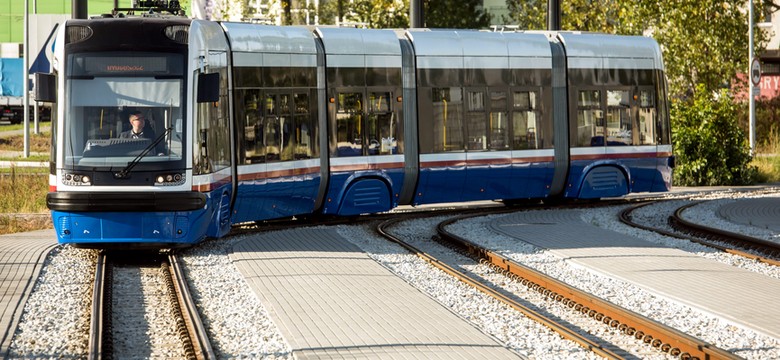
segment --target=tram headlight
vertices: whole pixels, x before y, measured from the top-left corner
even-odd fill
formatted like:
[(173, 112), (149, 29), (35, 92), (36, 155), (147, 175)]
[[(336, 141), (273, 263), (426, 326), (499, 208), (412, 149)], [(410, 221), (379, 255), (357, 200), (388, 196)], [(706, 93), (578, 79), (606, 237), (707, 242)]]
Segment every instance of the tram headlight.
[(185, 175), (181, 173), (168, 173), (166, 174), (159, 174), (155, 179), (155, 186), (169, 186), (180, 185), (184, 184)]
[(91, 177), (88, 175), (76, 173), (66, 173), (62, 175), (62, 184), (70, 186), (88, 186), (92, 185), (91, 181)]

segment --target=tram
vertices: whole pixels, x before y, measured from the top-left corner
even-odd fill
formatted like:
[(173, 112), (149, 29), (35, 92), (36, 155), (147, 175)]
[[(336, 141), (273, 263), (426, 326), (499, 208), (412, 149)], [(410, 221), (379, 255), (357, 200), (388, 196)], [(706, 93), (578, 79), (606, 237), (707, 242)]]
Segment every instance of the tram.
[(659, 46), (652, 38), (572, 32), (491, 32), (464, 30), (375, 30), (350, 28), (277, 26), (196, 20), (173, 17), (130, 16), (67, 21), (57, 35), (51, 74), (36, 74), (36, 100), (53, 102), (50, 189), (47, 198), (59, 242), (94, 248), (176, 248), (227, 235), (233, 224), (311, 214), (347, 216), (388, 211), (398, 206), (483, 200), (562, 199), (591, 199), (670, 190), (673, 165), (664, 67)]

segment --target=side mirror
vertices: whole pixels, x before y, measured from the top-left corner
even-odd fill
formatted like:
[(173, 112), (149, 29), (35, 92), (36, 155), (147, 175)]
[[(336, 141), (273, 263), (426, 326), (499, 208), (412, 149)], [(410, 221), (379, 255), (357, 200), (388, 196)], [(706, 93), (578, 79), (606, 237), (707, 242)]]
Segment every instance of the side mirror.
[(219, 100), (219, 73), (199, 73), (197, 81), (198, 81), (197, 90), (197, 103), (218, 102)]
[(35, 73), (34, 80), (35, 78), (34, 93), (34, 100), (42, 102), (56, 102), (56, 79), (53, 74), (43, 73)]

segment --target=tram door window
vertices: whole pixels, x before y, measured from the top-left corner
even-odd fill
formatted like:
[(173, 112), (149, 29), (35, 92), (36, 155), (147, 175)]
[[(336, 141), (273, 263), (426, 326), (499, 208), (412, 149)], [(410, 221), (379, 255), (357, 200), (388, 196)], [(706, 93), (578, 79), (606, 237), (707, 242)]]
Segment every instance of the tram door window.
[(198, 103), (197, 131), (195, 135), (196, 141), (194, 156), (194, 173), (201, 174), (215, 172), (230, 166), (230, 138), (228, 112), (227, 72), (224, 67), (211, 70), (218, 71), (220, 75), (220, 88), (219, 101), (215, 103)]
[(640, 88), (638, 96), (639, 107), (638, 124), (639, 128), (637, 132), (639, 133), (638, 144), (643, 145), (654, 145), (656, 142), (656, 131), (657, 114), (654, 96), (652, 89), (642, 89)]
[(266, 144), (266, 162), (294, 160), (295, 143), (293, 117), (294, 103), (292, 93), (268, 93), (265, 95), (263, 124), (264, 130), (264, 140)]
[(338, 156), (361, 156), (363, 153), (363, 128), (362, 124), (364, 103), (362, 93), (352, 92), (338, 93), (336, 120), (336, 129)]
[(627, 90), (607, 90), (607, 108), (606, 119), (607, 145), (632, 145), (633, 141), (632, 137), (633, 123), (631, 116), (631, 109), (630, 92)]
[(466, 115), (468, 143), (467, 150), (483, 150), (487, 149), (487, 130), (486, 126), (487, 122), (485, 116), (485, 107), (484, 92), (480, 91), (467, 91), (467, 110)]
[(368, 99), (368, 112), (366, 128), (368, 136), (368, 155), (383, 155), (396, 153), (397, 145), (396, 134), (398, 126), (395, 114), (392, 110), (391, 96), (391, 92), (369, 92)]
[(579, 90), (577, 100), (577, 141), (575, 145), (580, 147), (599, 146), (604, 146), (605, 134), (605, 127), (603, 113), (601, 109), (601, 90)]
[(538, 96), (537, 92), (531, 91), (514, 91), (512, 98), (512, 150), (537, 149), (541, 147), (539, 116), (538, 111)]
[(243, 90), (243, 96), (239, 95), (239, 99), (243, 98), (244, 107), (237, 109), (244, 129), (243, 134), (244, 162), (246, 164), (260, 163), (265, 162), (265, 145), (263, 141), (262, 111), (263, 107), (260, 91), (256, 89)]
[(316, 131), (311, 120), (310, 94), (302, 91), (297, 91), (290, 93), (277, 93), (269, 92), (263, 93), (258, 89), (239, 90), (238, 99), (243, 102), (244, 106), (236, 110), (237, 114), (243, 125), (243, 133), (239, 135), (243, 145), (243, 164), (249, 164), (310, 158), (316, 156), (314, 148), (316, 144)]
[(509, 122), (506, 111), (507, 105), (507, 93), (503, 91), (492, 91), (490, 95), (489, 130), (489, 141), (488, 148), (492, 150), (504, 150), (509, 149), (509, 138), (508, 124)]
[(434, 152), (460, 151), (464, 150), (463, 135), (462, 107), (463, 103), (461, 88), (457, 87), (450, 88), (432, 88), (433, 118)]
[(313, 132), (313, 128), (310, 115), (310, 110), (309, 93), (297, 92), (293, 94), (294, 114), (294, 126), (293, 124), (294, 133), (292, 134), (293, 154), (293, 159), (306, 159), (311, 158), (316, 154), (313, 154), (313, 146), (316, 138)]

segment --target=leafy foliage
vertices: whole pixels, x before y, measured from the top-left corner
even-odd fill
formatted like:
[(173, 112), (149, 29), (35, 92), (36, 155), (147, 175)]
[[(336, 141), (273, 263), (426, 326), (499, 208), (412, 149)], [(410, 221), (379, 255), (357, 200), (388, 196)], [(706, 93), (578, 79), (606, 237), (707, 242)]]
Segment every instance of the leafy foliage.
[[(639, 0), (638, 15), (646, 21), (645, 27), (652, 30), (652, 35), (660, 44), (664, 53), (667, 74), (672, 96), (687, 96), (697, 89), (697, 84), (704, 84), (703, 91), (712, 92), (724, 87), (728, 87), (738, 72), (746, 72), (749, 65), (748, 54), (748, 22), (744, 0), (685, 0), (672, 2), (660, 0)], [(766, 45), (767, 34), (761, 31), (755, 31), (756, 53)], [(754, 9), (761, 9), (762, 5), (760, 1), (754, 1)], [(755, 10), (754, 14), (757, 22), (759, 12)]]
[(491, 15), (482, 9), (483, 0), (426, 0), (424, 3), (424, 12), (425, 26), (432, 28), (476, 29), (483, 29), (491, 26)]
[[(636, 6), (636, 1), (612, 0), (598, 2), (589, 0), (561, 1), (561, 30), (589, 31), (620, 34), (641, 34), (642, 29), (633, 22)], [(519, 25), (521, 29), (542, 30), (547, 29), (547, 0), (507, 0), (506, 3), (510, 14), (508, 19), (503, 19), (508, 23), (513, 23)]]
[(370, 28), (404, 28), (409, 26), (409, 2), (396, 0), (358, 0), (351, 4), (351, 8), (349, 13), (346, 17), (346, 21), (365, 23)]
[[(697, 89), (696, 84), (704, 84), (703, 90), (711, 92), (730, 85), (737, 72), (746, 72), (748, 66), (747, 51), (748, 44), (747, 29), (748, 20), (744, 0), (686, 0), (676, 1), (654, 0), (608, 0), (599, 2), (590, 0), (570, 0), (561, 2), (561, 27), (565, 30), (592, 31), (617, 34), (650, 35), (657, 40), (663, 52), (671, 97), (688, 97)], [(524, 29), (546, 29), (547, 0), (507, 0), (510, 16), (509, 21), (519, 24)], [(765, 46), (768, 34), (761, 31), (755, 31), (755, 53)], [(764, 2), (755, 0), (754, 9), (761, 9)], [(758, 22), (760, 11), (755, 11), (754, 16)]]
[(675, 146), (674, 151), (678, 164), (674, 174), (675, 184), (688, 186), (737, 185), (755, 183), (758, 170), (753, 166), (749, 166), (751, 159), (744, 133), (739, 127), (736, 120), (737, 106), (725, 90), (720, 91), (717, 96), (712, 96), (704, 89), (704, 85), (699, 85), (693, 98), (689, 100), (676, 100), (672, 102), (671, 114), (674, 131), (672, 137)]

